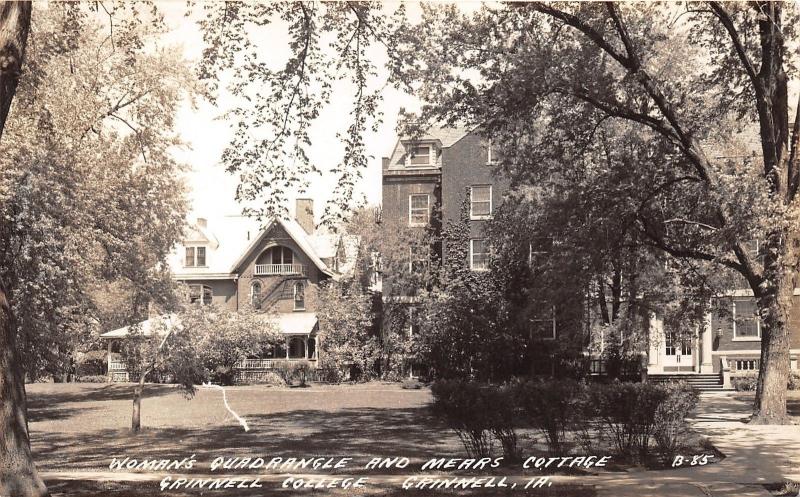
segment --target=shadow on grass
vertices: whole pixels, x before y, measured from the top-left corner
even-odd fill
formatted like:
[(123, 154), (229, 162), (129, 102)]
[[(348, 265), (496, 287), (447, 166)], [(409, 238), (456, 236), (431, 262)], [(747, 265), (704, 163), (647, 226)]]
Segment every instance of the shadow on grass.
[(427, 407), (400, 409), (378, 408), (356, 408), (331, 411), (311, 410), (298, 410), (266, 415), (246, 416), (251, 431), (246, 432), (232, 418), (219, 426), (143, 428), (141, 434), (135, 435), (126, 429), (112, 429), (75, 433), (48, 433), (35, 439), (33, 445), (36, 460), (40, 467), (52, 470), (107, 469), (112, 458), (153, 459), (181, 459), (195, 454), (199, 471), (208, 471), (208, 464), (216, 457), (260, 457), (267, 459), (274, 457), (353, 457), (353, 464), (341, 471), (350, 474), (374, 457), (406, 457), (411, 458), (450, 457), (464, 457), (463, 449), (449, 429), (431, 416)]
[[(74, 384), (70, 390), (49, 391), (39, 391), (34, 395), (29, 395), (27, 402), (29, 421), (33, 422), (66, 419), (76, 415), (97, 408), (88, 404), (95, 402), (116, 401), (120, 400), (131, 401), (133, 397), (134, 384), (118, 384), (114, 383), (99, 387), (95, 384)], [(143, 399), (159, 397), (176, 392), (178, 387), (174, 385), (160, 384), (147, 384), (144, 390)]]

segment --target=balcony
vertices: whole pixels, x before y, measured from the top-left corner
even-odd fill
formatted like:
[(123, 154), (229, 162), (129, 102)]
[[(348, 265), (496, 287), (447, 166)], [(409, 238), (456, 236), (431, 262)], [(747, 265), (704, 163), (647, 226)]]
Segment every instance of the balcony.
[(306, 265), (298, 264), (255, 264), (254, 276), (288, 275), (295, 275), (306, 276)]

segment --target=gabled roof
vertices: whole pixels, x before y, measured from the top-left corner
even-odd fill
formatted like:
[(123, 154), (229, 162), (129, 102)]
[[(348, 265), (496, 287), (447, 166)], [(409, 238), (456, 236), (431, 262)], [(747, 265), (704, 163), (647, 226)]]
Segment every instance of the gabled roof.
[(314, 264), (323, 273), (333, 277), (335, 275), (320, 258), (308, 240), (305, 232), (296, 221), (288, 221), (280, 219), (273, 219), (261, 233), (253, 239), (238, 259), (234, 263), (230, 269), (230, 273), (236, 273), (241, 264), (257, 249), (275, 226), (281, 226), (304, 253)]
[(471, 132), (472, 128), (460, 127), (444, 127), (434, 126), (427, 129), (422, 135), (414, 137), (410, 136), (402, 136), (397, 140), (390, 156), (389, 165), (389, 169), (394, 169), (403, 164), (403, 159), (407, 151), (406, 144), (412, 141), (438, 141), (442, 148), (448, 148), (456, 143)]

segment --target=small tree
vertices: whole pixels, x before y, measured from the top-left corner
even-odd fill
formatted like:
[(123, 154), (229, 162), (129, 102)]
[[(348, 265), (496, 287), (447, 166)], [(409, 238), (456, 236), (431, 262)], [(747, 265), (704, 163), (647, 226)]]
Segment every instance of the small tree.
[(176, 321), (174, 316), (166, 316), (161, 318), (151, 318), (150, 323), (150, 334), (145, 334), (142, 324), (132, 326), (122, 348), (122, 354), (129, 372), (138, 378), (133, 394), (133, 405), (131, 430), (137, 434), (141, 428), (141, 403), (147, 376), (156, 371), (167, 372), (172, 375), (174, 381), (180, 384), (185, 394), (191, 397), (194, 393), (194, 385), (204, 380), (205, 375), (194, 352), (193, 337)]
[(283, 343), (283, 337), (277, 329), (270, 314), (252, 312), (245, 309), (237, 311), (214, 305), (209, 306), (193, 305), (185, 309), (180, 316), (182, 325), (193, 338), (196, 355), (208, 379), (227, 385), (234, 384), (236, 364), (248, 357), (261, 356), (276, 345)]
[(320, 306), (318, 310), (320, 325), (319, 341), (321, 350), (320, 359), (322, 367), (340, 371), (346, 366), (352, 367), (351, 373), (367, 380), (375, 374), (375, 366), (380, 354), (374, 323), (374, 315), (372, 311), (372, 297), (353, 282), (344, 282), (330, 281), (321, 286), (319, 296)]

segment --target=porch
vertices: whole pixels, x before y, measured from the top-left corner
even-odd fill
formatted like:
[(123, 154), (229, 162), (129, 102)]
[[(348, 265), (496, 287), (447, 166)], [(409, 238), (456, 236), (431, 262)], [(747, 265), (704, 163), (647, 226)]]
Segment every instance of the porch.
[[(257, 381), (268, 377), (267, 373), (296, 367), (303, 364), (312, 371), (316, 370), (319, 357), (318, 340), (318, 321), (315, 313), (298, 312), (294, 313), (280, 313), (275, 316), (264, 315), (266, 318), (273, 319), (283, 336), (283, 343), (274, 346), (260, 357), (251, 357), (243, 358), (234, 367), (236, 378), (240, 381)], [(127, 338), (130, 327), (125, 327), (100, 335), (107, 343), (108, 382), (136, 381), (119, 354), (122, 342)], [(149, 338), (153, 333), (153, 319), (137, 324)]]

